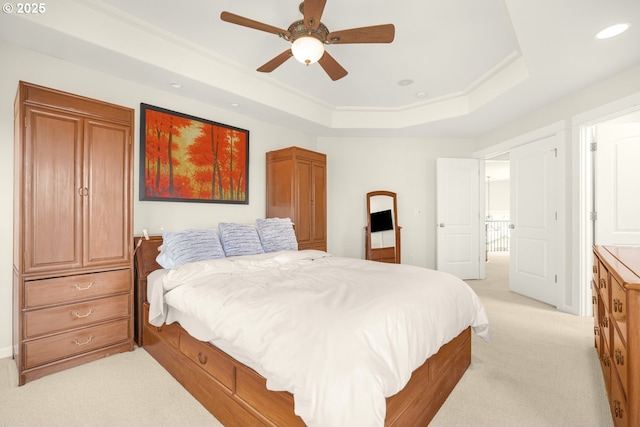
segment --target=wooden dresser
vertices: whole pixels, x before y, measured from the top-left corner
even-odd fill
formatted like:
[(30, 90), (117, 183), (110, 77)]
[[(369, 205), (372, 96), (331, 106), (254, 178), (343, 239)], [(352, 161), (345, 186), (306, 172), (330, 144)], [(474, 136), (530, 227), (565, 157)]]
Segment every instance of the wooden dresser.
[(21, 385), (45, 375), (118, 352), (133, 350), (132, 188), (134, 110), (26, 83), (20, 82), (15, 102), (13, 289), (14, 294), (13, 349)]
[(326, 212), (326, 155), (297, 147), (290, 147), (284, 149), (268, 152), (266, 156), (266, 217), (290, 218), (294, 223), (299, 249), (316, 249), (326, 251), (327, 246), (326, 231), (327, 227)]
[(598, 352), (615, 427), (624, 427), (640, 426), (640, 248), (605, 246), (594, 246), (593, 282), (593, 299), (595, 346)]

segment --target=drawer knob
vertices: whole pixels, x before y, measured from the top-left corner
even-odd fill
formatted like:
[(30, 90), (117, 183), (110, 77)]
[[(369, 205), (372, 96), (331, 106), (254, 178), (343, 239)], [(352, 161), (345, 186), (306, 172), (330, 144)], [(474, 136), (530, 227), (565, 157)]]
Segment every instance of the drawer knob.
[(614, 413), (616, 418), (623, 418), (623, 415), (624, 411), (621, 406), (621, 403), (618, 399), (614, 400)]
[(76, 318), (85, 318), (91, 315), (92, 313), (92, 308), (85, 314), (79, 314), (76, 310), (72, 311), (71, 315)]
[(82, 291), (90, 289), (93, 285), (94, 283), (92, 280), (86, 287), (82, 287), (77, 284), (78, 283), (74, 284), (74, 285), (76, 289)]
[(624, 356), (621, 351), (620, 349), (615, 349), (615, 356), (616, 364), (619, 365), (624, 365)]
[(74, 338), (72, 342), (77, 345), (79, 346), (83, 346), (88, 344), (92, 341), (93, 337), (93, 335), (90, 335), (86, 341), (82, 342), (81, 342), (76, 338)]
[(203, 365), (207, 363), (208, 359), (208, 357), (200, 352), (198, 354), (198, 361)]
[(615, 298), (613, 302), (614, 312), (618, 312), (622, 313), (623, 309), (623, 303), (617, 298)]

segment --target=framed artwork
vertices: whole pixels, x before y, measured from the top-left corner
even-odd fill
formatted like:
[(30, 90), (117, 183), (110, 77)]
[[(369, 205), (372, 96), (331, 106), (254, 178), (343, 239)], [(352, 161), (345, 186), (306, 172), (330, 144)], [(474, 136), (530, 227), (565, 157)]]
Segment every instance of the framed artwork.
[(249, 161), (249, 131), (142, 103), (140, 110), (140, 200), (149, 201), (168, 201), (248, 204)]

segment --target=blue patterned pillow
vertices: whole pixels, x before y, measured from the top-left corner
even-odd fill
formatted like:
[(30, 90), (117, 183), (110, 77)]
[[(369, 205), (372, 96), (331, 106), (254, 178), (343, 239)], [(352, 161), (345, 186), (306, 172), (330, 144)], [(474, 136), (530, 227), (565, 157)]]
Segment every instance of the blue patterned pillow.
[(298, 245), (292, 223), (289, 218), (269, 218), (265, 219), (256, 219), (256, 226), (264, 252), (273, 252), (287, 250), (298, 250)]
[(167, 232), (163, 234), (163, 243), (161, 252), (157, 259), (158, 263), (165, 268), (174, 268), (186, 263), (209, 259), (224, 258), (225, 254), (218, 235), (214, 229), (195, 229), (193, 230), (185, 230), (174, 232)]
[(220, 236), (226, 257), (227, 256), (252, 255), (264, 252), (255, 226), (251, 224), (227, 223), (219, 223)]

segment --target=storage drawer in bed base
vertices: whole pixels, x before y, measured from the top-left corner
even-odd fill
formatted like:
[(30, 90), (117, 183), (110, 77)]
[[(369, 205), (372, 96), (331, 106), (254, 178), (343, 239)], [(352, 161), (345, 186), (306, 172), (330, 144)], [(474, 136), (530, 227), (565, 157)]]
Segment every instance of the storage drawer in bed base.
[[(144, 324), (142, 341), (146, 350), (225, 426), (304, 426), (303, 420), (293, 413), (293, 396), (289, 393), (266, 390), (266, 380), (254, 371), (214, 347), (193, 338), (177, 324), (165, 325), (159, 328), (148, 323), (148, 304), (145, 303), (143, 313)], [(415, 371), (406, 387), (397, 394), (387, 399), (387, 418), (384, 426), (409, 427), (427, 426), (471, 363), (471, 331), (467, 328)]]

